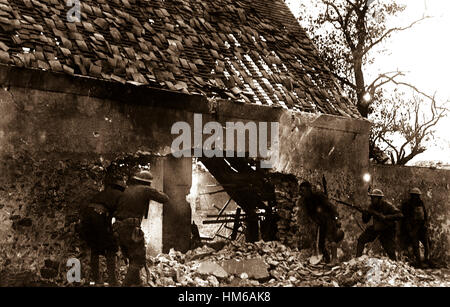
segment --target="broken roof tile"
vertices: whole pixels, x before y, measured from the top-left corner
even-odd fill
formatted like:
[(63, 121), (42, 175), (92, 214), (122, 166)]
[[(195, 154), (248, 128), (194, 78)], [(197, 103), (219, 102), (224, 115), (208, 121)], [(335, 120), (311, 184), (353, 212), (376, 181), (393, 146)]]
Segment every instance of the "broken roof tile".
[(63, 70), (61, 63), (57, 60), (50, 60), (49, 63), (50, 66), (53, 71), (58, 72), (62, 72)]
[(115, 41), (115, 42), (119, 42), (121, 41), (121, 37), (120, 33), (115, 27), (111, 27), (110, 29), (110, 33), (111, 35)]
[(94, 33), (95, 31), (95, 30), (91, 23), (87, 22), (82, 22), (82, 24), (85, 30), (87, 30), (89, 32)]
[(108, 22), (103, 18), (100, 18), (100, 17), (96, 19), (92, 22), (95, 24), (101, 28), (101, 29), (106, 30), (109, 26)]
[[(101, 79), (124, 83), (143, 84), (158, 82), (160, 86), (187, 93), (193, 92), (254, 103), (286, 106), (294, 110), (318, 111), (345, 116), (360, 117), (357, 110), (346, 97), (341, 96), (342, 91), (332, 74), (319, 57), (317, 50), (282, 0), (226, 0), (208, 1), (192, 0), (154, 1), (116, 0), (85, 0), (81, 2), (81, 22), (67, 22), (67, 9), (59, 0), (23, 0), (21, 5), (10, 5), (10, 1), (0, 0), (0, 28), (10, 36), (0, 36), (0, 61), (20, 66), (31, 66), (42, 69), (50, 69), (71, 74), (75, 72)], [(13, 56), (17, 46), (25, 46), (35, 50), (34, 54), (22, 54)]]
[(9, 47), (4, 43), (0, 41), (0, 49), (1, 49), (6, 52), (9, 50)]
[(0, 51), (0, 62), (3, 63), (7, 64), (11, 61), (9, 53), (5, 51), (1, 50)]

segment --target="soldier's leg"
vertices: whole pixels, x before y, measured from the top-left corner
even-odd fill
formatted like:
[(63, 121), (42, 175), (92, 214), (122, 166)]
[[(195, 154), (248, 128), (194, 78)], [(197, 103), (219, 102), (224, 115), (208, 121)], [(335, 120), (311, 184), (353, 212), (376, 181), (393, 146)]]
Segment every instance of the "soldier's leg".
[(126, 286), (141, 286), (140, 271), (142, 267), (136, 263), (132, 261), (131, 260), (124, 280), (123, 285)]
[(140, 276), (140, 270), (144, 267), (146, 259), (145, 242), (144, 235), (141, 229), (137, 228), (133, 235), (133, 243), (128, 247), (129, 261), (130, 261), (128, 270), (125, 278), (124, 285), (129, 286), (135, 285), (136, 286), (140, 286), (142, 282)]
[(95, 251), (96, 250), (91, 249), (90, 262), (91, 274), (91, 278), (95, 283), (99, 283), (100, 282), (99, 267), (99, 252)]
[(418, 266), (421, 262), (420, 249), (420, 243), (419, 226), (416, 224), (411, 224), (409, 228), (410, 231), (411, 243), (412, 248), (415, 261), (415, 262)]
[(395, 232), (393, 231), (389, 231), (380, 235), (380, 241), (383, 248), (388, 255), (388, 256), (391, 260), (396, 261), (396, 251)]
[(331, 259), (332, 263), (337, 263), (338, 259), (337, 254), (337, 243), (335, 242), (331, 242)]
[(106, 259), (108, 278), (108, 283), (112, 286), (117, 286), (116, 267), (116, 252), (113, 250), (110, 250), (106, 251)]
[(409, 234), (407, 222), (406, 220), (402, 220), (400, 225), (400, 229), (399, 240), (400, 240), (399, 244), (401, 248), (402, 254), (408, 258), (409, 259), (413, 258), (412, 257), (410, 250), (411, 242), (410, 234)]
[(328, 252), (326, 248), (326, 240), (328, 232), (328, 228), (326, 224), (321, 224), (319, 227), (319, 240), (318, 244), (319, 246), (319, 250), (322, 252), (324, 261), (327, 263), (331, 262), (330, 261), (330, 257)]
[(366, 228), (366, 229), (360, 236), (358, 239), (356, 255), (356, 257), (361, 257), (364, 250), (364, 248), (366, 243), (372, 242), (377, 238), (378, 234), (377, 230), (376, 232), (373, 226), (370, 226)]
[(414, 239), (413, 243), (412, 244), (413, 251), (416, 264), (419, 265), (421, 263), (420, 246), (419, 242), (421, 242), (417, 239)]
[(425, 261), (429, 261), (430, 260), (429, 255), (429, 248), (430, 250), (429, 241), (427, 227), (424, 225), (422, 225), (420, 230), (419, 233), (419, 239), (422, 243), (424, 247), (424, 259)]

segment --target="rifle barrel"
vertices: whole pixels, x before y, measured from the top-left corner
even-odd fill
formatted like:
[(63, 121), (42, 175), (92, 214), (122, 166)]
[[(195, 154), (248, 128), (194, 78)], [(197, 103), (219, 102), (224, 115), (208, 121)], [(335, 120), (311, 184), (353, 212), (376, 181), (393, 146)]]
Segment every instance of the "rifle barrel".
[(360, 207), (349, 203), (335, 198), (333, 198), (331, 199), (337, 202), (345, 205), (361, 212), (365, 211)]

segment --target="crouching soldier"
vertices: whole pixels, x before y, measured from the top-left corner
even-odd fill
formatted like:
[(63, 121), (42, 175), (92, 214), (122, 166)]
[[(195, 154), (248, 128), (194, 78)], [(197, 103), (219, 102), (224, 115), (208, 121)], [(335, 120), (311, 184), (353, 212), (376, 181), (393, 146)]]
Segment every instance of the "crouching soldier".
[[(300, 194), (303, 198), (307, 213), (312, 220), (319, 226), (319, 249), (322, 253), (325, 262), (330, 262), (330, 256), (326, 248), (326, 239), (329, 239), (332, 243), (337, 243), (343, 240), (344, 236), (344, 233), (341, 229), (338, 213), (334, 205), (330, 203), (327, 197), (323, 192), (317, 191), (313, 191), (311, 185), (307, 180), (300, 185)], [(333, 253), (333, 258), (336, 258), (336, 246), (334, 246)]]
[(116, 221), (113, 226), (114, 232), (118, 239), (122, 254), (128, 259), (129, 267), (123, 285), (126, 286), (141, 285), (140, 271), (146, 265), (146, 252), (144, 234), (141, 228), (142, 218), (148, 215), (149, 202), (152, 200), (162, 203), (166, 203), (169, 199), (167, 195), (150, 187), (153, 177), (149, 171), (141, 171), (128, 181), (128, 186), (119, 201), (115, 215)]
[(420, 266), (421, 264), (421, 258), (419, 246), (420, 242), (422, 242), (424, 249), (424, 257), (425, 262), (429, 262), (429, 243), (427, 227), (428, 219), (426, 208), (420, 196), (422, 192), (417, 188), (410, 189), (410, 196), (407, 200), (403, 202), (401, 208), (403, 216), (402, 223), (402, 232), (408, 247), (412, 245), (414, 255), (416, 260), (415, 265)]
[(95, 283), (100, 283), (99, 264), (99, 255), (106, 255), (108, 279), (109, 284), (114, 286), (117, 285), (116, 272), (116, 254), (118, 247), (112, 232), (112, 216), (117, 207), (119, 199), (125, 189), (125, 184), (122, 180), (106, 179), (104, 190), (95, 195), (81, 210), (81, 224), (80, 235), (85, 240), (91, 251), (90, 257), (91, 277)]
[(402, 216), (401, 212), (390, 203), (382, 199), (384, 195), (382, 191), (378, 189), (374, 189), (369, 195), (371, 198), (371, 203), (368, 209), (363, 214), (362, 218), (364, 223), (368, 223), (372, 217), (373, 219), (373, 225), (369, 226), (360, 236), (358, 239), (356, 257), (361, 257), (366, 243), (372, 242), (379, 237), (379, 239), (383, 248), (391, 260), (396, 260), (396, 225), (395, 221), (400, 220)]

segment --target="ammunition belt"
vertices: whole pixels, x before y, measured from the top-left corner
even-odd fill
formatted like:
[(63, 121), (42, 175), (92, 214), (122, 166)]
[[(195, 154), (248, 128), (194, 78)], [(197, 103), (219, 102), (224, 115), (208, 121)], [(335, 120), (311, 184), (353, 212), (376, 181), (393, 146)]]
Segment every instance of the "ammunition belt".
[(118, 223), (131, 224), (136, 226), (140, 226), (141, 224), (141, 219), (139, 218), (126, 218), (124, 219), (116, 218), (117, 221), (115, 222)]

